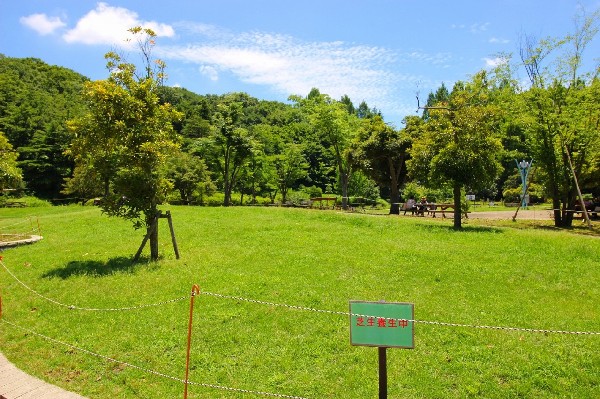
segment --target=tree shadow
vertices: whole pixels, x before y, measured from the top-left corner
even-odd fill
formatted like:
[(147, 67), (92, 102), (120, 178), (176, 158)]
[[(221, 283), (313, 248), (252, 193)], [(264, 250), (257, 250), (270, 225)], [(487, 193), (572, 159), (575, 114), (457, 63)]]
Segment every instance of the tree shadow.
[(545, 225), (533, 226), (534, 229), (557, 232), (564, 231), (570, 232), (578, 235), (585, 236), (600, 237), (600, 226), (594, 226), (593, 224), (591, 230), (587, 225), (583, 224), (582, 225), (565, 227), (559, 227), (552, 225)]
[(118, 273), (134, 273), (136, 266), (144, 261), (133, 262), (132, 258), (128, 257), (114, 257), (105, 262), (94, 260), (80, 261), (82, 260), (72, 261), (68, 262), (64, 267), (60, 267), (49, 271), (42, 275), (43, 278), (52, 278), (57, 277), (63, 279), (75, 276), (83, 276), (100, 277), (109, 276)]
[(431, 224), (423, 224), (418, 227), (424, 230), (431, 230), (429, 231), (438, 230), (447, 231), (457, 233), (496, 233), (505, 233), (505, 230), (501, 228), (488, 226), (482, 226), (464, 225), (459, 229), (455, 229), (453, 225)]

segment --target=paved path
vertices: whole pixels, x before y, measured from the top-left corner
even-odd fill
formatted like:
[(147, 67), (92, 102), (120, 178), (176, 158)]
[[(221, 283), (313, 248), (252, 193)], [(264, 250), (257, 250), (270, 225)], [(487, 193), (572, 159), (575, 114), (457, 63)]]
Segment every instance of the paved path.
[(86, 399), (85, 397), (66, 391), (27, 374), (20, 370), (7, 359), (4, 355), (0, 353), (0, 399)]

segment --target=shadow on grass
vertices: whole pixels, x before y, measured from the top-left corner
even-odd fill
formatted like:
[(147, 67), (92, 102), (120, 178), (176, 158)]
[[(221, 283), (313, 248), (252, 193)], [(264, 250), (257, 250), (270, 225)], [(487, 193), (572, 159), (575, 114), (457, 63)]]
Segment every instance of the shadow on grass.
[(52, 278), (57, 277), (62, 279), (66, 279), (70, 277), (83, 275), (95, 277), (100, 277), (112, 275), (116, 273), (133, 273), (138, 264), (145, 263), (145, 259), (134, 263), (130, 257), (116, 257), (104, 262), (95, 260), (81, 261), (82, 260), (68, 262), (66, 266), (54, 269), (47, 272), (41, 277), (48, 278)]
[(489, 226), (484, 226), (464, 225), (459, 229), (454, 229), (453, 225), (431, 224), (420, 224), (419, 228), (430, 231), (446, 231), (456, 233), (492, 233), (496, 234), (501, 233), (505, 233), (505, 229)]
[(548, 231), (557, 231), (555, 232), (564, 231), (569, 232), (580, 235), (585, 236), (589, 236), (596, 237), (600, 238), (600, 226), (595, 226), (593, 225), (591, 229), (585, 225), (576, 225), (568, 227), (559, 227), (552, 225), (546, 225), (534, 226), (535, 229), (543, 230)]

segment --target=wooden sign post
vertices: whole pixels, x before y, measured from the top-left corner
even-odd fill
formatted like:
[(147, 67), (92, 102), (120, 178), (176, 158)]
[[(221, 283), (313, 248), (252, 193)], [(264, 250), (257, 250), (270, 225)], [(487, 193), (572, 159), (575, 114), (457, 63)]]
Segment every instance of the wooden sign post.
[(350, 335), (351, 345), (378, 347), (379, 362), (379, 399), (387, 399), (387, 356), (386, 349), (390, 347), (414, 349), (414, 304), (405, 303), (350, 301)]

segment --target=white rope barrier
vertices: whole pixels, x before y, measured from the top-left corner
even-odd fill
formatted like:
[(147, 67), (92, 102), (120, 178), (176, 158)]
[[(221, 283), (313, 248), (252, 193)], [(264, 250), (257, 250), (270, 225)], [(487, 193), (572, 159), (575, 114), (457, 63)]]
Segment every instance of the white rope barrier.
[(62, 303), (54, 299), (48, 297), (36, 291), (23, 282), (8, 269), (1, 259), (0, 264), (18, 283), (31, 292), (45, 300), (58, 306), (67, 308), (71, 310), (90, 311), (127, 311), (159, 306), (181, 301), (185, 300), (190, 296), (185, 296), (150, 304), (144, 304), (126, 307), (112, 308), (91, 308), (72, 305)]
[[(133, 364), (128, 362), (122, 361), (82, 348), (76, 346), (39, 333), (27, 328), (22, 327), (14, 323), (7, 321), (4, 317), (0, 321), (26, 332), (54, 343), (62, 345), (86, 354), (92, 356), (100, 358), (106, 361), (112, 362), (163, 378), (172, 380), (180, 383), (185, 384), (185, 380)], [(187, 381), (187, 384), (192, 385), (215, 389), (258, 395), (292, 399), (308, 399), (304, 397), (286, 395), (282, 394), (228, 387), (220, 385)]]
[[(498, 326), (467, 324), (435, 321), (419, 320), (407, 320), (407, 321), (416, 323), (448, 327), (453, 327), (496, 330), (503, 331), (509, 331), (550, 334), (579, 335), (600, 335), (600, 332), (590, 331), (575, 331), (544, 329), (515, 327), (507, 326)], [(93, 311), (124, 311), (141, 309), (156, 306), (160, 306), (171, 303), (186, 300), (188, 296), (173, 299), (151, 304), (145, 304), (127, 307), (115, 308), (88, 308), (65, 304), (43, 295), (32, 289), (20, 280), (8, 269), (4, 263), (0, 260), (0, 265), (20, 284), (28, 290), (46, 300), (59, 306), (65, 307), (72, 310)], [(367, 316), (369, 315), (358, 315), (347, 312), (327, 310), (295, 305), (291, 305), (246, 298), (238, 296), (232, 296), (209, 292), (202, 290), (200, 294), (219, 298), (258, 304), (262, 305), (285, 308), (294, 310), (305, 311), (328, 314), (341, 315), (346, 317), (353, 316)], [(370, 317), (377, 317), (379, 316), (368, 316)]]
[[(561, 330), (539, 329), (513, 327), (480, 325), (453, 323), (435, 321), (431, 321), (412, 319), (406, 319), (410, 322), (448, 327), (460, 327), (467, 328), (484, 329), (538, 333), (568, 334), (575, 335), (600, 335), (600, 332), (586, 331), (567, 331)], [(269, 302), (258, 300), (245, 298), (237, 296), (231, 296), (202, 291), (201, 294), (220, 298), (259, 304), (263, 305), (286, 308), (296, 310), (342, 315), (347, 317), (352, 316), (374, 317), (376, 318), (380, 316), (356, 314), (347, 312), (326, 310), (300, 306)]]
[(0, 226), (0, 230), (3, 230), (11, 228), (15, 226), (18, 226), (29, 222), (30, 224), (31, 222), (31, 220), (27, 219), (29, 220), (23, 220), (12, 224), (7, 226)]

